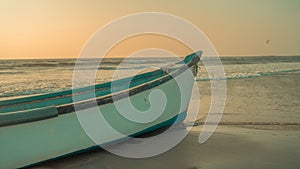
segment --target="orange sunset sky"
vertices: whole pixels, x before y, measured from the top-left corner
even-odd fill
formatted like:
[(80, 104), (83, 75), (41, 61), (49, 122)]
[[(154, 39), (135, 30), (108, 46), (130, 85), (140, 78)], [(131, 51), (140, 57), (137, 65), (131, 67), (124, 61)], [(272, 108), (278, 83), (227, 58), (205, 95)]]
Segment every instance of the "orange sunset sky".
[[(214, 45), (221, 56), (277, 55), (300, 55), (300, 0), (184, 0), (156, 0), (152, 1), (130, 0), (123, 1), (117, 0), (104, 1), (100, 0), (28, 0), (24, 1), (20, 0), (0, 0), (0, 19), (1, 23), (0, 34), (0, 59), (49, 58), (60, 58), (77, 57), (81, 49), (90, 36), (103, 26), (111, 21), (120, 17), (139, 12), (164, 12), (179, 16), (191, 22), (204, 32), (209, 38)], [(188, 48), (172, 39), (164, 37), (147, 35), (143, 37), (133, 37), (117, 45), (108, 55), (113, 56), (123, 56), (139, 49), (156, 47), (166, 49), (178, 54), (185, 54), (189, 52)]]

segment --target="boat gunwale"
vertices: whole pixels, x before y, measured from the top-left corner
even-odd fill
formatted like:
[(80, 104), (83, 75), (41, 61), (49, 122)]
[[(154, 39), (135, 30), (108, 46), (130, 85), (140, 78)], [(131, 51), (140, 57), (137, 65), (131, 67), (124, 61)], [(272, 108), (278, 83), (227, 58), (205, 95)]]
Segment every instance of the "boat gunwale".
[[(162, 68), (159, 69), (137, 75), (133, 77), (132, 76), (107, 82), (102, 83), (84, 87), (73, 89), (69, 89), (61, 91), (53, 92), (49, 93), (35, 94), (37, 95), (22, 96), (19, 98), (13, 98), (6, 100), (0, 100), (0, 108), (8, 106), (9, 106), (32, 103), (41, 101), (46, 100), (53, 100), (59, 98), (64, 98), (70, 96), (74, 94), (82, 94), (87, 93), (91, 91), (96, 91), (101, 90), (104, 88), (108, 88), (110, 87), (112, 83), (121, 85), (125, 82), (130, 80), (135, 77), (135, 80), (142, 79), (148, 76), (153, 76), (153, 74), (162, 72), (161, 76), (165, 75), (162, 73), (164, 72)], [(187, 63), (186, 62), (186, 60), (185, 60), (174, 63), (174, 65)], [(171, 67), (173, 66), (168, 66)]]
[[(106, 95), (90, 99), (72, 103), (67, 104), (58, 106), (56, 106), (59, 115), (61, 114), (65, 114), (75, 112), (75, 108), (76, 106), (76, 110), (82, 110), (98, 106), (105, 104), (111, 103), (115, 101), (123, 99), (129, 96), (132, 96), (139, 93), (149, 90), (169, 81), (170, 80), (176, 77), (193, 66), (197, 66), (196, 64), (200, 61), (201, 53), (193, 53), (194, 54), (191, 54), (197, 56), (192, 58), (187, 63), (181, 66), (173, 72), (170, 73), (163, 76), (159, 78), (134, 87), (130, 88)], [(95, 102), (97, 103), (95, 106)]]
[[(162, 70), (162, 74), (161, 77), (165, 76), (164, 75), (161, 67), (160, 69), (149, 72), (139, 74), (133, 77), (128, 77), (112, 81), (94, 85), (90, 86), (86, 86), (81, 88), (74, 89), (70, 89), (62, 91), (34, 95), (30, 96), (26, 96), (19, 98), (13, 98), (6, 100), (1, 100), (0, 103), (0, 108), (6, 107), (9, 106), (19, 105), (38, 102), (45, 100), (53, 100), (59, 98), (65, 98), (70, 96), (74, 94), (82, 94), (90, 92), (102, 90), (104, 88), (108, 88), (110, 87), (112, 83), (117, 84), (122, 84), (127, 81), (132, 80), (130, 79), (135, 78), (135, 80), (142, 79), (148, 76), (150, 76), (156, 73), (160, 73)], [(190, 56), (195, 55), (199, 55), (200, 58), (201, 54), (203, 54), (199, 51), (186, 56), (184, 60), (174, 63), (175, 65), (178, 64), (185, 64), (191, 60)], [(0, 112), (0, 113), (4, 113), (5, 112)], [(69, 103), (64, 103), (67, 104)]]
[[(0, 108), (3, 107), (16, 105), (32, 103), (45, 100), (53, 100), (58, 98), (62, 98), (70, 96), (74, 94), (81, 94), (88, 93), (88, 92), (101, 90), (104, 88), (109, 88), (109, 87), (112, 83), (117, 84), (121, 84), (131, 79), (133, 77), (125, 77), (127, 78), (120, 79), (113, 81), (103, 83), (94, 85), (95, 86), (88, 86), (76, 89), (69, 89), (67, 90), (50, 93), (39, 94), (31, 96), (26, 96), (19, 98), (13, 98), (8, 100), (4, 100), (0, 101)], [(158, 69), (150, 72), (148, 72), (141, 74), (135, 76), (136, 80), (144, 78), (146, 76), (150, 76), (154, 74), (154, 73), (158, 73), (163, 70)]]
[[(52, 108), (56, 108), (57, 112), (56, 116), (42, 117), (37, 118), (33, 117), (31, 118), (27, 118), (22, 121), (15, 122), (15, 120), (10, 121), (6, 121), (2, 123), (0, 123), (0, 127), (2, 127), (20, 124), (31, 122), (53, 118), (57, 117), (60, 115), (70, 113), (75, 113), (77, 109), (77, 111), (95, 107), (113, 102), (127, 97), (132, 96), (137, 94), (154, 88), (158, 86), (171, 80), (192, 67), (193, 66), (197, 66), (197, 63), (200, 61), (201, 53), (193, 53), (194, 56), (185, 64), (179, 67), (175, 70), (170, 73), (166, 74), (161, 77), (133, 87), (113, 93), (90, 99), (56, 106), (52, 106)], [(30, 109), (26, 110), (13, 112), (1, 113), (0, 116), (4, 115), (8, 117), (8, 119), (14, 119), (8, 116), (19, 116), (20, 113), (26, 115), (27, 112), (30, 116), (30, 111), (34, 111), (37, 109)]]

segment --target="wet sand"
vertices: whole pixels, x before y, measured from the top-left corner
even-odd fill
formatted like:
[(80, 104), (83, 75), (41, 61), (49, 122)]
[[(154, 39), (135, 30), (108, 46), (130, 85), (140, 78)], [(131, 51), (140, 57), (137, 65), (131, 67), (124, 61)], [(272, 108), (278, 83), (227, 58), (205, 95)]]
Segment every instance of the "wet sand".
[[(300, 164), (300, 102), (299, 104), (300, 96), (300, 74), (283, 74), (281, 75), (276, 75), (244, 79), (233, 79), (227, 81), (227, 94), (226, 107), (221, 122), (213, 136), (206, 142), (202, 144), (198, 144), (198, 138), (202, 125), (195, 126), (184, 140), (173, 149), (161, 155), (145, 159), (130, 159), (117, 156), (100, 149), (66, 158), (55, 160), (41, 164), (32, 168), (48, 169), (49, 168), (76, 168), (124, 169), (122, 168), (138, 169), (142, 168), (149, 169), (199, 169), (203, 168), (207, 169), (246, 168), (276, 168), (280, 169), (285, 168), (299, 168)], [(199, 119), (205, 118), (210, 104), (210, 91), (209, 82), (200, 82), (199, 85), (201, 92), (201, 102)], [(199, 120), (199, 125), (204, 120)]]

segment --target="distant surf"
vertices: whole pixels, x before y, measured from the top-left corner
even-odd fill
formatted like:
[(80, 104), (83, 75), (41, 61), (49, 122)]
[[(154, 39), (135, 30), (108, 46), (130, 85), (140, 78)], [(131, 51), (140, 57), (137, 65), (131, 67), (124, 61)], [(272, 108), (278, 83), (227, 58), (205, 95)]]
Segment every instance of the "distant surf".
[[(10, 97), (38, 94), (53, 92), (64, 90), (72, 88), (72, 80), (74, 67), (76, 63), (76, 59), (35, 59), (33, 60), (0, 60), (0, 98), (4, 99)], [(278, 74), (296, 73), (300, 73), (300, 56), (262, 56), (260, 57), (256, 56), (254, 57), (221, 57), (221, 59), (225, 73), (224, 77), (212, 77), (207, 73), (204, 65), (200, 63), (199, 65), (200, 69), (196, 80), (200, 83), (203, 81), (229, 79), (236, 79), (253, 78), (263, 76), (270, 76)], [(121, 70), (140, 70), (151, 67), (157, 67), (157, 65), (165, 65), (179, 60), (176, 58), (170, 58), (155, 57), (151, 58), (134, 58), (126, 59), (126, 64), (118, 65), (124, 60), (121, 58), (106, 58), (101, 61), (101, 64), (98, 68), (99, 71), (96, 76), (95, 83), (101, 83), (110, 81), (116, 69)], [(84, 59), (80, 61), (82, 66), (87, 67), (97, 64), (93, 59)], [(214, 63), (214, 60), (219, 58), (208, 57), (204, 57), (202, 62), (209, 63)]]

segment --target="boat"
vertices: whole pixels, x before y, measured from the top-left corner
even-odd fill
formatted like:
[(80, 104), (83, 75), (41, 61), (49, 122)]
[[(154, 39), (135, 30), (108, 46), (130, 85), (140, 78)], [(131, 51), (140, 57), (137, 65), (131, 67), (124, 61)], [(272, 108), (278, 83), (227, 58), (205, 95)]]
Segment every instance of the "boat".
[[(104, 131), (102, 142), (97, 144), (89, 137), (79, 122), (77, 114), (83, 112), (87, 114), (92, 113), (96, 108), (100, 109), (103, 116), (113, 127), (126, 136), (133, 137), (147, 133), (162, 127), (169, 126), (175, 123), (179, 123), (186, 118), (195, 76), (198, 70), (198, 65), (202, 52), (200, 51), (186, 56), (182, 61), (172, 64), (167, 67), (136, 75), (137, 76), (120, 79), (110, 82), (79, 88), (75, 90), (68, 90), (0, 101), (0, 168), (17, 168), (29, 166), (53, 159), (59, 158), (89, 150), (102, 145), (107, 145), (123, 140), (117, 135)], [(162, 90), (167, 98), (167, 102), (165, 108), (160, 116), (152, 121), (144, 123), (139, 123), (123, 118), (113, 104), (129, 97), (134, 106), (141, 110), (148, 109), (150, 104), (148, 100), (150, 92), (157, 89)], [(80, 96), (81, 100), (73, 101), (73, 95)], [(112, 92), (111, 87), (112, 83), (117, 86), (117, 90)], [(179, 92), (178, 82), (185, 85)], [(95, 98), (91, 98), (91, 92), (94, 93)], [(125, 85), (130, 81), (130, 85)]]

